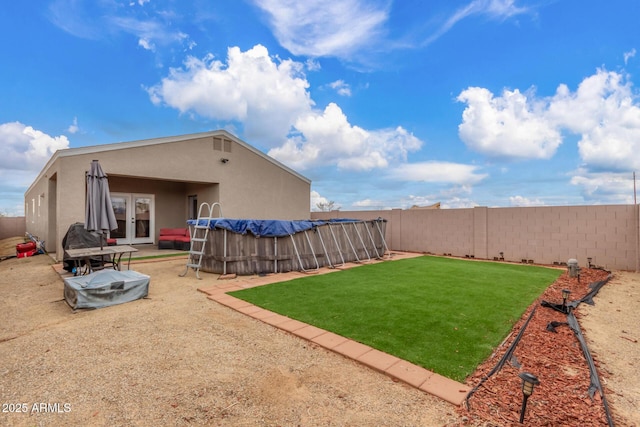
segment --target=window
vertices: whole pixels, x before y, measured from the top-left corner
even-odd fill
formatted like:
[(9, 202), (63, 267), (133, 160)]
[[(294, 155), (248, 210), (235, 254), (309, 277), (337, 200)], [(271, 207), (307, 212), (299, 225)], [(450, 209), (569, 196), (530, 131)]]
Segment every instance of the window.
[(189, 195), (188, 198), (188, 213), (189, 219), (197, 219), (198, 209), (197, 195)]

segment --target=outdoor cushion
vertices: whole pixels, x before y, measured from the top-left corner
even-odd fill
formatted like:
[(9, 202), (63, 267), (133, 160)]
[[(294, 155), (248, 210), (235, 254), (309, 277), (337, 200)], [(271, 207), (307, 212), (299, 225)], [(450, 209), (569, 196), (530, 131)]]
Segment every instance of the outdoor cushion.
[(161, 228), (160, 231), (160, 236), (187, 236), (189, 235), (188, 230), (187, 228)]
[(168, 249), (187, 250), (189, 249), (190, 237), (189, 233), (188, 228), (161, 228), (159, 237), (158, 246), (159, 249)]

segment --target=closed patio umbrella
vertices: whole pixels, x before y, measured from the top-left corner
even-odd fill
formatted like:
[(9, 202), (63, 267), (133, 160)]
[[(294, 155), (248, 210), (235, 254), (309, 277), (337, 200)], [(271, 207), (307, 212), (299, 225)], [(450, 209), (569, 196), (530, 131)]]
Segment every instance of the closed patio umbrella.
[(100, 232), (101, 236), (100, 240), (102, 249), (103, 245), (103, 239), (104, 233), (118, 228), (117, 222), (111, 200), (107, 176), (103, 171), (97, 159), (93, 160), (91, 164), (90, 170), (87, 174), (86, 179), (87, 188), (86, 201), (85, 228), (88, 231)]

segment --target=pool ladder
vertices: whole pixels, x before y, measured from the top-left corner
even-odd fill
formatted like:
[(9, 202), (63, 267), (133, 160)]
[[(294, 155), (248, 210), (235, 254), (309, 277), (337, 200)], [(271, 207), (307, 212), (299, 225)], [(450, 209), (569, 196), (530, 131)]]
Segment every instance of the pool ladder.
[[(222, 209), (220, 203), (216, 202), (210, 204), (205, 202), (200, 205), (196, 222), (189, 227), (190, 235), (190, 246), (189, 255), (184, 272), (179, 277), (183, 277), (187, 274), (190, 268), (195, 269), (197, 279), (201, 279), (199, 273), (202, 263), (202, 259), (204, 254), (210, 228), (211, 222), (218, 218), (213, 218), (213, 210), (217, 205), (219, 212), (219, 218), (222, 218)], [(206, 217), (202, 215), (203, 210), (207, 213)]]

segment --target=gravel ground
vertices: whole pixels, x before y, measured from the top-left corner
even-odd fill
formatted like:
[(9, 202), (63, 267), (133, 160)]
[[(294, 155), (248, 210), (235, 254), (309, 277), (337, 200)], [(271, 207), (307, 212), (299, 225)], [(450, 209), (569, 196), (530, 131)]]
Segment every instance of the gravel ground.
[(363, 367), (352, 361), (208, 300), (195, 289), (215, 279), (214, 275), (204, 274), (201, 282), (192, 274), (178, 278), (185, 260), (169, 260), (131, 265), (132, 269), (151, 276), (150, 298), (98, 310), (73, 312), (62, 299), (63, 283), (51, 266), (50, 258), (42, 255), (24, 259), (11, 259), (0, 262), (2, 300), (0, 304), (0, 402), (6, 412), (0, 412), (1, 426), (168, 426), (199, 425), (234, 426), (419, 426), (445, 425), (458, 419), (452, 405)]
[[(341, 356), (205, 299), (196, 289), (214, 281), (218, 276), (204, 273), (200, 282), (192, 273), (181, 279), (184, 261), (179, 259), (132, 264), (132, 269), (152, 276), (149, 298), (98, 310), (73, 312), (62, 299), (63, 284), (46, 255), (23, 259), (8, 259), (0, 262), (0, 382), (0, 426), (167, 426), (200, 425), (235, 426), (447, 426), (471, 424), (471, 420), (452, 405), (375, 372)], [(640, 274), (616, 272), (613, 280), (600, 291), (595, 306), (582, 305), (580, 321), (599, 368), (617, 426), (640, 426), (637, 408), (640, 404), (640, 353), (638, 347), (640, 316)], [(496, 425), (478, 420), (477, 425)]]
[(616, 425), (622, 426), (639, 427), (640, 423), (640, 338), (640, 274), (632, 272), (615, 272), (611, 281), (602, 288), (595, 300), (595, 305), (581, 305), (580, 310), (580, 322), (601, 376), (602, 383), (606, 389), (606, 396), (611, 407)]

